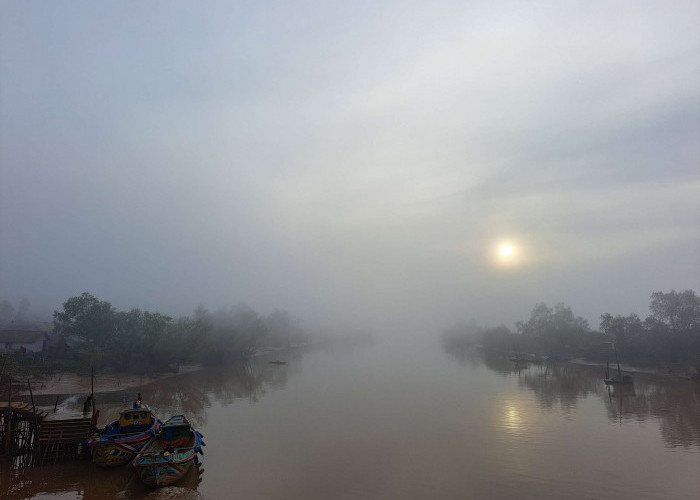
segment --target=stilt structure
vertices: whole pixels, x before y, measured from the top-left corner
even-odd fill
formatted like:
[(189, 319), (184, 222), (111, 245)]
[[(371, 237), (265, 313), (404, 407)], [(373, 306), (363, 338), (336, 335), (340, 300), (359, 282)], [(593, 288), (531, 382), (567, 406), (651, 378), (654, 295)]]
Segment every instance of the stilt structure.
[(3, 455), (10, 456), (33, 452), (35, 440), (36, 430), (42, 420), (47, 414), (43, 410), (35, 409), (32, 405), (22, 402), (1, 402), (0, 407), (0, 447)]
[[(49, 413), (28, 403), (20, 401), (12, 401), (12, 391), (10, 386), (8, 402), (0, 402), (0, 456), (12, 456), (27, 455), (36, 459), (40, 462), (55, 462), (60, 460), (77, 458), (81, 454), (85, 441), (90, 436), (92, 420), (91, 415), (80, 413)], [(28, 380), (30, 396), (33, 401), (31, 385)]]
[(85, 441), (89, 437), (91, 428), (91, 418), (85, 417), (81, 414), (48, 414), (42, 421), (39, 427), (38, 451), (37, 456), (40, 462), (44, 463), (77, 458), (81, 455)]

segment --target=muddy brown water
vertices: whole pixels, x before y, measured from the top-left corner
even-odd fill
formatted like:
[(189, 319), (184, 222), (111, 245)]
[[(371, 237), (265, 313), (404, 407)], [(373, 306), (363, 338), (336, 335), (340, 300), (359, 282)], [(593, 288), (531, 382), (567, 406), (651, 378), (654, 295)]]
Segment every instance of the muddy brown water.
[[(275, 353), (275, 358), (288, 361), (287, 365), (271, 365), (261, 358), (250, 365), (200, 371), (154, 382), (139, 389), (161, 419), (182, 412), (203, 432), (207, 445), (199, 467), (175, 487), (152, 491), (142, 486), (128, 469), (103, 470), (86, 461), (35, 467), (22, 467), (22, 460), (0, 461), (0, 498), (9, 500), (54, 498), (69, 499), (187, 498), (206, 499), (483, 499), (700, 499), (700, 384), (639, 374), (632, 389), (606, 389), (600, 368), (567, 365), (533, 366), (517, 370), (505, 359), (484, 359), (476, 353), (449, 354), (434, 342), (391, 344), (376, 343), (358, 348)], [(135, 395), (132, 391), (97, 395), (104, 423)], [(82, 407), (82, 394), (62, 403), (67, 410)]]

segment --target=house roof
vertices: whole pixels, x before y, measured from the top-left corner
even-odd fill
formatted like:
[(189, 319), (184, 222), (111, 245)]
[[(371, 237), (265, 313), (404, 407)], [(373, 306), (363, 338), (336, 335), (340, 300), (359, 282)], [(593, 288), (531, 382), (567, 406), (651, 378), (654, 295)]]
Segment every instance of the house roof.
[(7, 330), (37, 331), (44, 331), (48, 333), (52, 331), (54, 326), (53, 322), (35, 321), (24, 323), (18, 323), (13, 321), (2, 329)]
[(43, 331), (34, 331), (10, 329), (0, 330), (0, 343), (33, 343), (42, 338), (47, 334)]

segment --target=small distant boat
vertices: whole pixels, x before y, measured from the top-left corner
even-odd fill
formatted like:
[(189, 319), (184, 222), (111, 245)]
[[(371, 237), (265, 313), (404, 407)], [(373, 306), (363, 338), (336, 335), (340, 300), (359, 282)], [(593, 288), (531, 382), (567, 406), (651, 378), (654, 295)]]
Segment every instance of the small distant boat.
[(271, 361), (267, 362), (270, 364), (281, 365), (286, 365), (287, 363), (286, 361), (274, 360), (275, 361)]
[(162, 423), (154, 414), (149, 407), (138, 401), (129, 408), (122, 410), (118, 420), (100, 430), (86, 441), (86, 446), (91, 452), (93, 463), (103, 467), (111, 467), (124, 465), (129, 462), (144, 445), (157, 431)]
[(632, 374), (624, 374), (620, 377), (614, 376), (615, 377), (605, 378), (604, 381), (606, 385), (632, 385), (634, 382)]
[(617, 374), (611, 373), (609, 360), (607, 360), (606, 365), (606, 371), (604, 381), (605, 385), (628, 385), (633, 384), (633, 376), (631, 372), (625, 372), (621, 370), (618, 357), (617, 355), (617, 351), (613, 343), (617, 365)]
[(172, 417), (163, 424), (157, 434), (145, 445), (132, 462), (135, 471), (141, 480), (147, 485), (152, 487), (165, 486), (175, 483), (184, 477), (193, 464), (197, 462), (197, 453), (203, 453), (202, 448), (204, 444), (200, 433), (192, 428), (185, 416), (177, 415)]
[(511, 361), (517, 364), (522, 363), (545, 363), (549, 361), (549, 356), (543, 356), (532, 353), (516, 353), (515, 355), (510, 357), (510, 361)]

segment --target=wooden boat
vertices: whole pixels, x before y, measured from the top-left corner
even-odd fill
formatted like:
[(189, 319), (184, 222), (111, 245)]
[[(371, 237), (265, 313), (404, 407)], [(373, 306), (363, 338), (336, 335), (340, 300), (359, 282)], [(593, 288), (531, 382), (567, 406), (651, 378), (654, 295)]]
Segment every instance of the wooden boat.
[(519, 364), (533, 363), (538, 364), (545, 363), (549, 361), (549, 357), (547, 356), (538, 355), (533, 353), (516, 353), (515, 355), (510, 357), (510, 361)]
[(153, 487), (170, 485), (183, 478), (198, 459), (197, 454), (202, 452), (203, 443), (201, 434), (192, 428), (185, 416), (177, 415), (172, 417), (164, 423), (156, 434), (143, 448), (132, 461), (133, 468), (141, 480), (147, 485)]
[(91, 452), (93, 463), (103, 467), (113, 467), (127, 464), (146, 443), (150, 439), (154, 436), (161, 424), (148, 406), (136, 402), (132, 407), (122, 410), (118, 420), (100, 430), (86, 441), (86, 446)]
[(606, 365), (606, 372), (604, 382), (607, 386), (608, 385), (633, 384), (633, 377), (631, 372), (625, 372), (621, 371), (617, 350), (614, 342), (610, 342), (612, 345), (614, 351), (617, 367), (617, 374), (612, 374), (610, 370), (610, 363), (608, 358)]
[(604, 383), (607, 385), (631, 385), (634, 383), (632, 375), (628, 373), (627, 374), (623, 373), (621, 376), (617, 376), (617, 375), (610, 377), (604, 379)]

